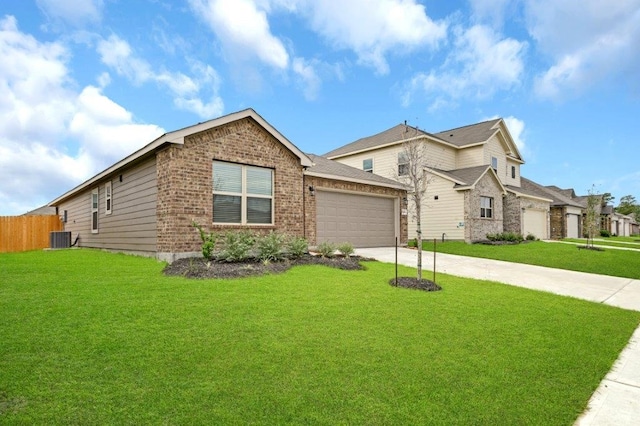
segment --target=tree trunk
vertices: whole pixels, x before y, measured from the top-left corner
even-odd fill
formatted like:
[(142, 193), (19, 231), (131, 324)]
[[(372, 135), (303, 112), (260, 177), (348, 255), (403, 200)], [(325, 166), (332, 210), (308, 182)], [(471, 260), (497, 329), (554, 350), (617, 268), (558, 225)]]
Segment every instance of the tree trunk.
[(418, 281), (422, 281), (422, 240), (421, 223), (419, 218), (417, 221), (417, 240), (416, 238), (417, 246), (417, 277)]

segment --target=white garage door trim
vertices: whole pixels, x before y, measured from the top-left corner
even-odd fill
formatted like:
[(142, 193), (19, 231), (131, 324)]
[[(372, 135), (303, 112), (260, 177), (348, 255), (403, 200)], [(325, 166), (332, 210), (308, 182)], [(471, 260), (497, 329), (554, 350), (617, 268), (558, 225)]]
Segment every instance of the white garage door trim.
[(540, 239), (548, 239), (547, 222), (547, 212), (542, 210), (527, 209), (524, 211), (523, 226), (523, 233), (525, 237), (530, 234), (534, 235)]
[(395, 242), (395, 237), (399, 235), (399, 207), (397, 197), (384, 196), (359, 192), (318, 189), (316, 195), (316, 237), (317, 243), (328, 241), (336, 243), (349, 242), (358, 247), (394, 246)]

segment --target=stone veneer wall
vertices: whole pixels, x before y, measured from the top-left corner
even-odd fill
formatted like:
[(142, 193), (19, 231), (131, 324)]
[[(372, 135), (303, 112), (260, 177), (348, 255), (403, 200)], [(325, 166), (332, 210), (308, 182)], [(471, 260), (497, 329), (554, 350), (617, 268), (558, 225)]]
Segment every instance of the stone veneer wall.
[[(308, 187), (312, 186), (317, 189), (322, 188), (336, 189), (336, 190), (375, 194), (391, 196), (399, 198), (400, 206), (402, 206), (402, 198), (406, 196), (406, 191), (391, 188), (374, 186), (358, 183), (344, 181), (340, 181), (310, 176), (305, 176), (305, 220), (306, 224), (305, 228), (305, 237), (313, 247), (317, 242), (316, 239), (316, 219), (317, 215), (316, 204), (316, 198), (309, 195)], [(408, 237), (408, 216), (404, 215), (400, 215), (400, 244), (406, 244)]]
[[(477, 183), (474, 189), (465, 192), (465, 242), (472, 242), (486, 240), (486, 234), (498, 233), (503, 232), (503, 192), (491, 173), (486, 173)], [(493, 218), (480, 218), (480, 197), (492, 197), (494, 202), (493, 205)]]
[(567, 227), (566, 208), (564, 207), (550, 207), (550, 239), (560, 239), (564, 238), (567, 234), (566, 227)]
[(171, 261), (177, 258), (200, 253), (201, 243), (198, 233), (192, 226), (193, 221), (211, 230), (220, 230), (238, 228), (237, 226), (213, 226), (213, 201), (212, 160), (226, 161), (274, 169), (274, 226), (245, 226), (241, 227), (265, 231), (274, 230), (301, 237), (304, 231), (303, 200), (303, 170), (298, 158), (251, 118), (246, 118), (187, 137), (183, 145), (173, 145), (157, 153), (158, 202), (157, 207), (157, 249), (159, 257)]
[(520, 199), (515, 194), (508, 192), (504, 199), (504, 232), (521, 233), (522, 231), (522, 213)]

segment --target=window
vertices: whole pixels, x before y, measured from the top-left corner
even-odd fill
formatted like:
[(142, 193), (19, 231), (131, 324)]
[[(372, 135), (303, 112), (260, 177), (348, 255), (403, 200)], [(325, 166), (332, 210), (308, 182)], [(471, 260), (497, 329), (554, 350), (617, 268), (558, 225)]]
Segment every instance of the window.
[(265, 168), (223, 162), (213, 161), (213, 222), (224, 224), (273, 224), (273, 170)]
[(110, 181), (105, 184), (105, 214), (109, 216), (112, 212), (112, 185), (111, 181)]
[(493, 198), (489, 197), (482, 197), (481, 195), (480, 200), (480, 217), (483, 218), (491, 218), (493, 217), (492, 213), (493, 207)]
[(513, 166), (511, 168), (511, 176), (514, 180), (516, 177), (516, 168), (517, 167)]
[(497, 158), (492, 156), (491, 159), (491, 166), (497, 173), (498, 165), (498, 160)]
[(366, 172), (373, 173), (373, 159), (367, 159), (363, 160), (363, 170)]
[(407, 153), (403, 151), (403, 152), (398, 153), (398, 176), (407, 176), (409, 173), (409, 159)]
[(98, 187), (92, 191), (91, 196), (91, 233), (98, 233), (98, 220), (99, 192)]

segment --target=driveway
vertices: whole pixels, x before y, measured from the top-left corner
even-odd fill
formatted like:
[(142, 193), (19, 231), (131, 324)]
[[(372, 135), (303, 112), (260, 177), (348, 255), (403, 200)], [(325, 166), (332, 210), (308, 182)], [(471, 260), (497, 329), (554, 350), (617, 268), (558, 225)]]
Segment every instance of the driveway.
[[(495, 281), (513, 285), (606, 304), (626, 309), (640, 311), (640, 280), (599, 275), (486, 259), (438, 253), (436, 257), (436, 272), (471, 278)], [(640, 326), (632, 336), (629, 343), (591, 398), (587, 409), (576, 422), (576, 425), (639, 425), (640, 413)], [(355, 250), (357, 255), (391, 263), (395, 261), (395, 248), (363, 248)], [(415, 268), (417, 264), (417, 251), (406, 248), (398, 248), (398, 263)], [(432, 252), (423, 252), (423, 269), (432, 271), (434, 258)], [(430, 272), (425, 272), (425, 278), (429, 278)]]

